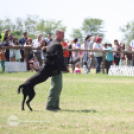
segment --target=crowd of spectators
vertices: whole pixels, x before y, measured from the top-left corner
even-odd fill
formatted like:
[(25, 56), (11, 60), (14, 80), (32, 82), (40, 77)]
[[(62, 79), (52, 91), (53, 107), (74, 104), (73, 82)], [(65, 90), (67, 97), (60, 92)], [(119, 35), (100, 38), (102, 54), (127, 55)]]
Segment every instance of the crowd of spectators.
[[(105, 64), (106, 71), (108, 74), (109, 69), (112, 64), (119, 65), (125, 65), (132, 66), (134, 65), (133, 58), (133, 54), (129, 53), (121, 53), (115, 52), (117, 53), (107, 52), (106, 54), (105, 63), (102, 62), (103, 53), (101, 52), (92, 52), (82, 51), (83, 49), (86, 50), (100, 50), (100, 51), (104, 50), (113, 51), (111, 50), (120, 51), (126, 51), (124, 50), (130, 51), (134, 51), (134, 40), (132, 41), (130, 45), (126, 46), (124, 42), (119, 43), (119, 41), (118, 40), (114, 40), (114, 44), (104, 43), (106, 44), (102, 45), (102, 39), (99, 35), (91, 37), (90, 35), (86, 35), (88, 36), (84, 39), (83, 44), (80, 44), (78, 39), (77, 38), (68, 41), (64, 40), (61, 41), (61, 46), (62, 44), (63, 49), (74, 49), (78, 51), (65, 51), (63, 52), (66, 65), (68, 69), (67, 73), (68, 71), (69, 73), (69, 67), (71, 67), (74, 74), (81, 73), (81, 68), (85, 69), (84, 70), (84, 74), (86, 74), (90, 73), (91, 69), (94, 68), (96, 69), (96, 73), (100, 73), (101, 72), (102, 64)], [(5, 33), (1, 33), (0, 37), (1, 45), (4, 46), (18, 46), (16, 45), (25, 46), (30, 46), (35, 47), (41, 49), (35, 50), (27, 50), (27, 51), (23, 49), (19, 50), (20, 49), (4, 49), (0, 50), (0, 54), (2, 71), (6, 70), (5, 69), (5, 62), (24, 62), (28, 63), (26, 68), (30, 71), (34, 71), (32, 70), (38, 71), (39, 66), (42, 66), (44, 62), (45, 58), (46, 49), (53, 39), (51, 33), (48, 33), (48, 34), (47, 38), (42, 37), (41, 33), (37, 35), (37, 39), (32, 39), (28, 37), (26, 32), (23, 33), (23, 37), (20, 39), (14, 37), (10, 34), (9, 34), (8, 30), (5, 30)]]

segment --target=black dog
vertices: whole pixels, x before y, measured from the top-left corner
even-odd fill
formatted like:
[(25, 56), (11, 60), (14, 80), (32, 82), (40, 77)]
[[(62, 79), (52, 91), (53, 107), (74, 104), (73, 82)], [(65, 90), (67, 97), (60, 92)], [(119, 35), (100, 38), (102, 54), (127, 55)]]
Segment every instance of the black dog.
[(24, 104), (27, 96), (29, 97), (27, 101), (26, 102), (27, 105), (30, 110), (32, 111), (32, 109), (30, 105), (30, 103), (34, 97), (35, 95), (34, 87), (35, 85), (45, 81), (50, 77), (50, 71), (51, 69), (49, 65), (43, 65), (45, 66), (41, 68), (39, 72), (38, 72), (33, 76), (31, 77), (27, 80), (26, 81), (24, 84), (20, 85), (17, 91), (18, 91), (18, 95), (19, 94), (21, 89), (22, 89), (23, 97), (22, 106), (22, 110), (24, 110)]

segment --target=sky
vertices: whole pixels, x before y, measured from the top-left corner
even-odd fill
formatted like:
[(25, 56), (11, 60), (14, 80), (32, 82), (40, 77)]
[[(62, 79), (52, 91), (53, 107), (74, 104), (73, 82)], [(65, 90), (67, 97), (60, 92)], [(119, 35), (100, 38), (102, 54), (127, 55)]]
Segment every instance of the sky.
[(61, 20), (63, 21), (63, 25), (67, 26), (67, 31), (65, 35), (67, 39), (68, 38), (69, 38), (73, 28), (80, 28), (82, 25), (83, 20), (88, 17), (92, 18), (96, 18), (104, 20), (104, 26), (105, 36), (106, 34), (105, 39), (112, 43), (114, 39), (119, 39), (117, 40), (121, 41), (124, 35), (120, 32), (119, 27), (126, 25), (130, 21), (134, 20), (134, 0), (0, 0), (0, 19), (2, 19), (6, 17), (10, 17), (12, 19), (16, 19), (14, 18), (20, 17), (25, 19), (27, 15), (27, 14), (34, 15), (38, 15), (41, 17), (39, 18), (48, 19)]

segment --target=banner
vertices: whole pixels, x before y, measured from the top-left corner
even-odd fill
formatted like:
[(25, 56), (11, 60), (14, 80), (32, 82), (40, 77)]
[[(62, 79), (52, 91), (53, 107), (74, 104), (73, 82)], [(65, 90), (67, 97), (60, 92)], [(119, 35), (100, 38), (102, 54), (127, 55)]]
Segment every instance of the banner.
[(109, 75), (113, 75), (117, 76), (115, 75), (120, 76), (134, 76), (134, 67), (132, 66), (125, 66), (127, 65), (122, 66), (118, 66), (112, 65), (111, 67), (110, 65), (109, 74)]
[(26, 63), (24, 62), (5, 62), (5, 72), (26, 72), (27, 70)]

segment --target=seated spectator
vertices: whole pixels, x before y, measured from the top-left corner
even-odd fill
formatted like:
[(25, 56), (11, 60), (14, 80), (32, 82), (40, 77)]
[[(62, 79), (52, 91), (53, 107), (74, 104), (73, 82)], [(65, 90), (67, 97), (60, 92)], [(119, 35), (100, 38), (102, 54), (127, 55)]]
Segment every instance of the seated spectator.
[(39, 70), (39, 63), (37, 57), (33, 57), (29, 62), (28, 65), (29, 63), (29, 67), (32, 72), (34, 70), (37, 71)]
[[(126, 53), (125, 55), (126, 61), (126, 65), (129, 66), (133, 66), (133, 54), (131, 53)], [(127, 51), (131, 51), (131, 46), (127, 46)]]
[(80, 64), (78, 63), (75, 64), (74, 74), (81, 74), (81, 71)]
[(6, 49), (2, 49), (4, 50), (0, 50), (0, 54), (1, 62), (2, 71), (5, 71), (5, 67), (6, 57), (5, 58)]

